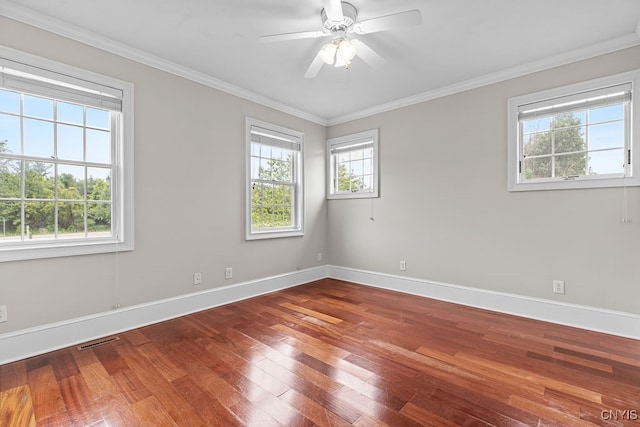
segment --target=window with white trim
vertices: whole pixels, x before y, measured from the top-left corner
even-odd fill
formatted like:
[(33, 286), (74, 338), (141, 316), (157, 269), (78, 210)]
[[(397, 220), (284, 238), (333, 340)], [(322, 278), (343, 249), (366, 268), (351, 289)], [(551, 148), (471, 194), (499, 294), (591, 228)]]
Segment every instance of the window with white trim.
[(132, 85), (26, 54), (0, 51), (0, 261), (4, 261), (129, 250), (133, 248), (132, 207), (132, 150), (131, 129)]
[(247, 181), (246, 202), (246, 240), (298, 236), (303, 235), (303, 184), (302, 157), (304, 133), (250, 118), (246, 118)]
[(633, 107), (633, 89), (640, 81), (640, 74), (638, 71), (510, 99), (509, 104), (509, 191), (572, 188), (583, 188), (640, 185), (640, 171), (636, 166), (637, 155), (632, 136), (639, 133), (634, 129), (640, 122)]
[(330, 139), (327, 142), (327, 198), (331, 199), (350, 198), (367, 198), (378, 197), (378, 130), (377, 129)]

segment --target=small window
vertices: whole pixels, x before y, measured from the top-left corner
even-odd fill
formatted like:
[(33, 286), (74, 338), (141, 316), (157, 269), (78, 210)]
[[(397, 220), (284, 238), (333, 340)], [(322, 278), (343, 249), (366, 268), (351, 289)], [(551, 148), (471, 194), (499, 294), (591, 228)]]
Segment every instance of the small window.
[(635, 72), (516, 98), (509, 99), (509, 190), (536, 190), (570, 188), (606, 187), (628, 185), (640, 185), (638, 178), (640, 171), (635, 167), (633, 142), (631, 137), (634, 121), (632, 103), (632, 91), (639, 74)]
[(35, 57), (7, 58), (0, 50), (0, 261), (5, 261), (129, 250), (133, 248), (132, 187), (132, 124), (130, 114), (132, 110), (132, 85)]
[(247, 201), (246, 240), (295, 236), (303, 235), (303, 204), (302, 163), (303, 133), (253, 119), (246, 118), (247, 171)]
[(327, 144), (328, 189), (327, 194), (328, 199), (351, 198), (367, 198), (378, 197), (378, 129), (330, 139)]

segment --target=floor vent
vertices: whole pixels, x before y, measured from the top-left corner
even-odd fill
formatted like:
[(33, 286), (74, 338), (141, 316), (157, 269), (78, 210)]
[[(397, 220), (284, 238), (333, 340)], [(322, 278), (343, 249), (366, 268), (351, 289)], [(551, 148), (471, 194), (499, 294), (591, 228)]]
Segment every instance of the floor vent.
[(119, 340), (119, 337), (115, 336), (113, 337), (105, 338), (78, 346), (78, 350), (82, 351), (85, 350), (89, 349)]

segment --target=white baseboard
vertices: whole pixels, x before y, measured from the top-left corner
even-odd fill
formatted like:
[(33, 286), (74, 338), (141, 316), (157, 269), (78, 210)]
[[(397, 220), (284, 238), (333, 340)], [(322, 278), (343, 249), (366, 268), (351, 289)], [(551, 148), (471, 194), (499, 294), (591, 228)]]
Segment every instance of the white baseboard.
[(328, 277), (352, 282), (504, 313), (640, 340), (640, 315), (585, 306), (571, 304), (424, 280), (335, 266), (326, 265), (313, 268), (246, 282), (124, 308), (0, 335), (0, 365), (18, 360), (178, 317), (199, 311), (299, 285)]
[(629, 313), (535, 298), (468, 287), (354, 269), (336, 266), (328, 266), (328, 275), (333, 278), (352, 282), (401, 292), (455, 303), (523, 317), (555, 323), (640, 340), (640, 315)]
[(54, 323), (0, 335), (0, 365), (55, 350), (75, 345), (103, 337), (203, 310), (325, 278), (327, 277), (327, 265), (285, 274), (207, 290), (200, 292), (118, 309), (111, 311)]

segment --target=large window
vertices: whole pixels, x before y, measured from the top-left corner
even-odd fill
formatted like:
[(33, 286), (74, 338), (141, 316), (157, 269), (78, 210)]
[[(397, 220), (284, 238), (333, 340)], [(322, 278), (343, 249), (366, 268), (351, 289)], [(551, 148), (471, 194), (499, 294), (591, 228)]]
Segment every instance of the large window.
[(253, 119), (247, 117), (246, 122), (247, 165), (247, 203), (246, 240), (295, 236), (303, 235), (303, 210), (302, 155), (303, 133)]
[(634, 72), (567, 87), (511, 99), (509, 103), (510, 117), (509, 159), (510, 173), (509, 190), (526, 190), (599, 187), (629, 185), (640, 185), (638, 177), (640, 171), (636, 168), (634, 158), (636, 154), (633, 145), (633, 125), (637, 126), (632, 107), (633, 89), (639, 74)]
[(0, 64), (0, 261), (114, 251), (132, 248), (131, 199), (131, 134), (124, 129), (131, 129), (130, 118), (125, 113), (130, 109), (132, 92), (130, 85), (42, 59), (0, 50)]
[(328, 180), (327, 187), (327, 197), (331, 199), (346, 198), (363, 198), (378, 197), (378, 129), (330, 139), (327, 142), (327, 174)]

